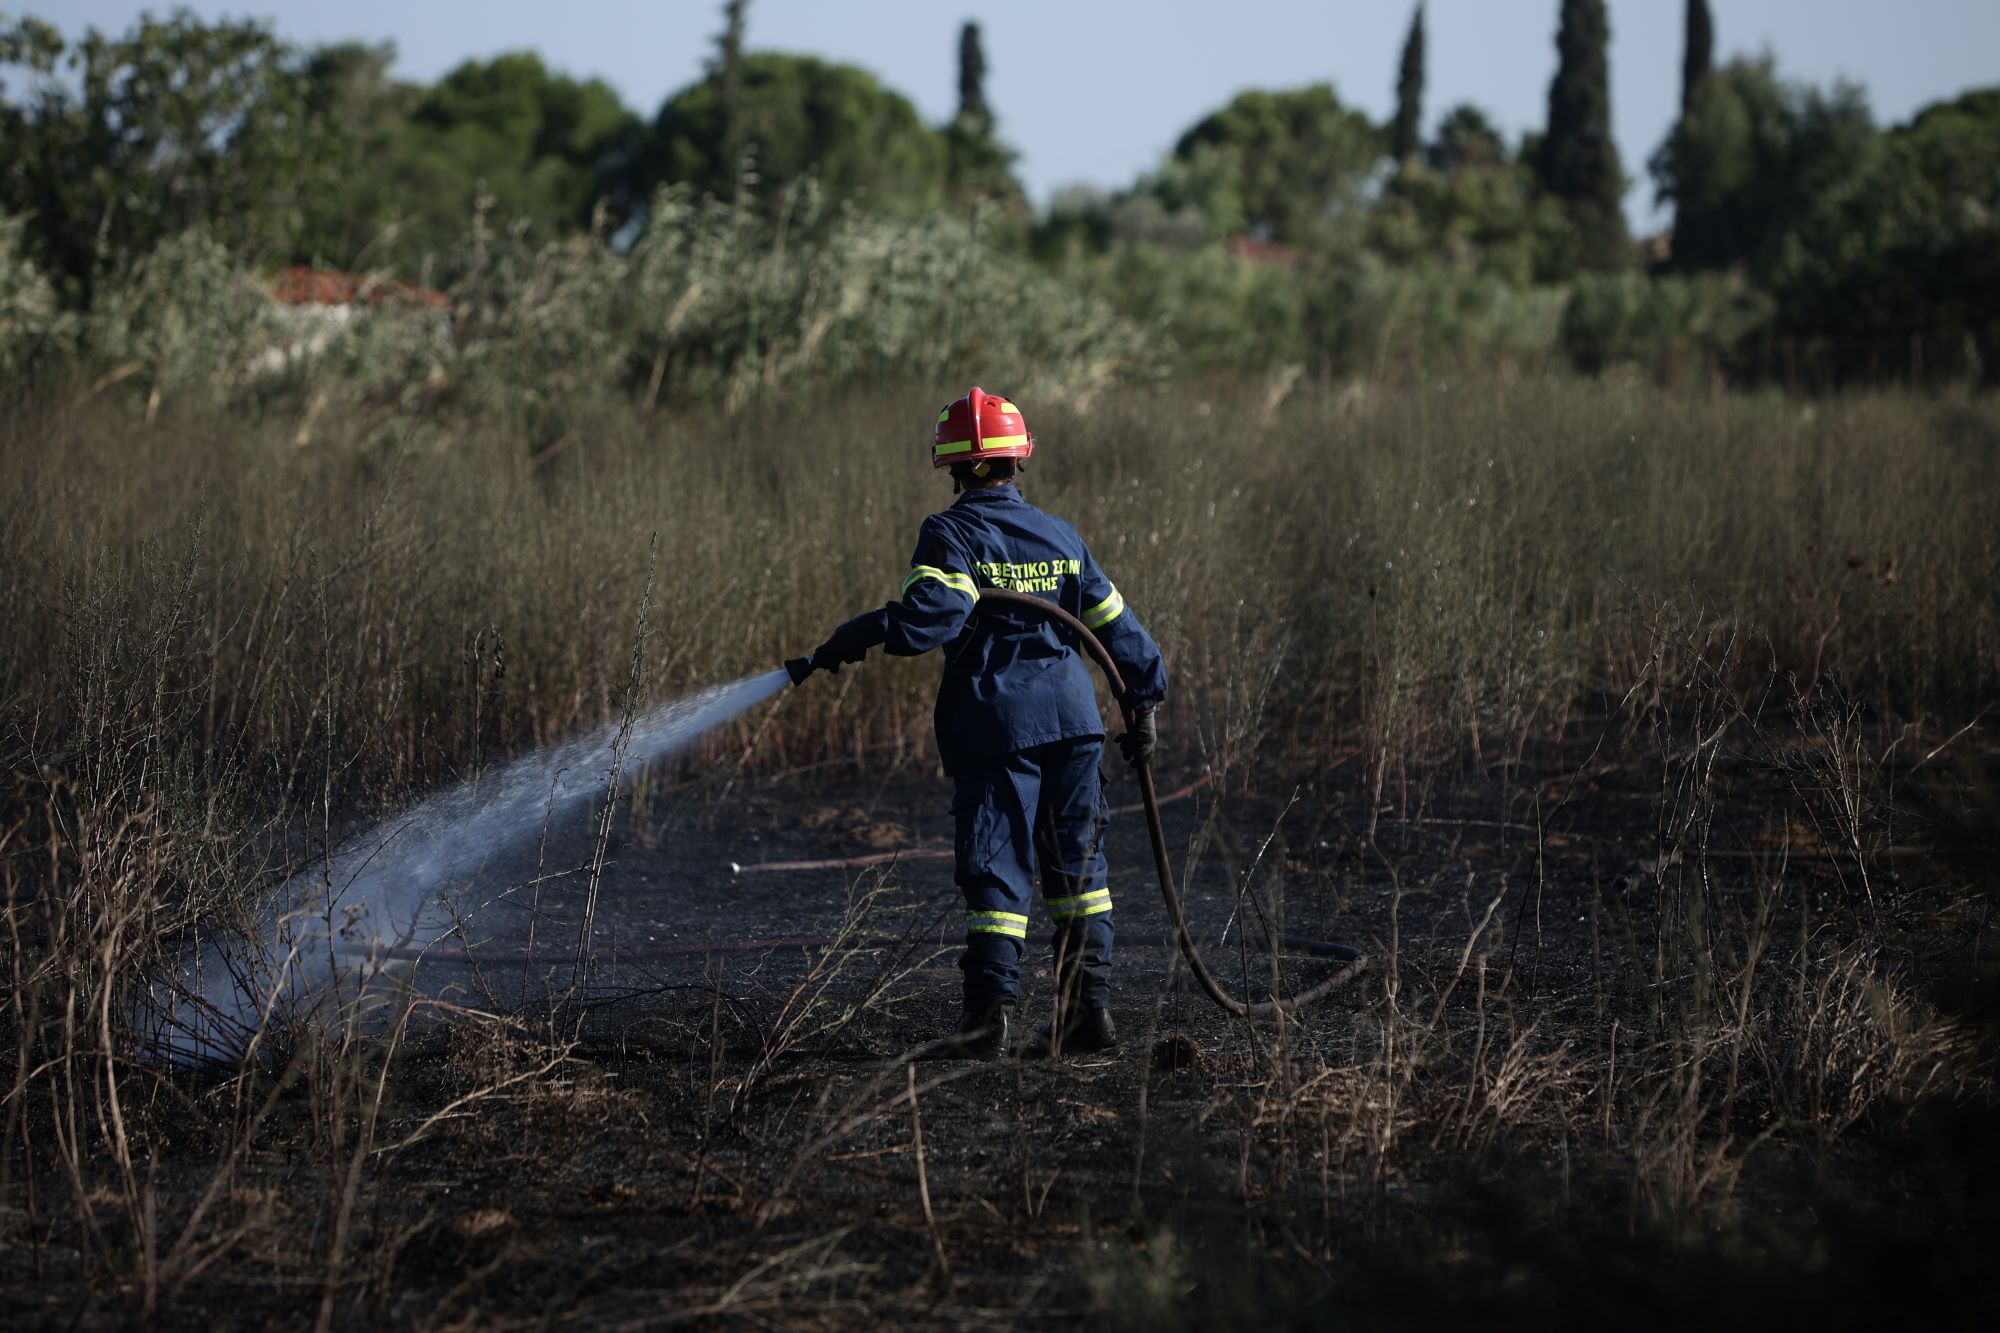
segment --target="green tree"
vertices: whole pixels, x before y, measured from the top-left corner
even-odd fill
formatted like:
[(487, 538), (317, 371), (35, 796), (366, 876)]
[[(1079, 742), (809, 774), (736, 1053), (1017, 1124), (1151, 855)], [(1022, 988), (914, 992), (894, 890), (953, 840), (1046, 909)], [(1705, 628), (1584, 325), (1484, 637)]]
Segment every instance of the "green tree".
[(1685, 38), (1682, 74), (1681, 113), (1684, 117), (1690, 111), (1696, 91), (1711, 73), (1713, 54), (1713, 22), (1707, 0), (1687, 0), (1685, 16)]
[(985, 94), (984, 83), (988, 69), (978, 24), (968, 21), (962, 26), (958, 50), (958, 111), (944, 132), (947, 154), (947, 191), (952, 202), (961, 207), (980, 200), (997, 203), (1013, 216), (1026, 216), (1026, 197), (1012, 171), (1015, 154), (997, 139), (993, 114)]
[(1324, 83), (1280, 92), (1248, 91), (1184, 132), (1154, 187), (1170, 210), (1191, 205), (1205, 214), (1215, 235), (1244, 231), (1294, 243), (1309, 240), (1331, 221), (1356, 210), (1367, 175), (1383, 151), (1380, 136), (1365, 114), (1342, 105), (1332, 87)]
[(1368, 247), (1390, 264), (1481, 275), (1526, 286), (1533, 279), (1536, 253), (1543, 235), (1559, 218), (1554, 202), (1537, 197), (1529, 172), (1510, 155), (1503, 136), (1484, 113), (1467, 104), (1448, 111), (1423, 154), (1406, 162), (1368, 215)]
[(127, 267), (167, 237), (199, 225), (236, 254), (253, 259), (289, 257), (295, 250), (308, 214), (336, 186), (343, 158), (338, 127), (310, 103), (307, 74), (297, 53), (256, 22), (206, 24), (181, 10), (165, 20), (146, 17), (119, 39), (91, 30), (71, 44), (47, 23), (26, 19), (0, 26), (0, 67), (26, 86), (0, 89), (0, 211), (29, 215), (28, 250), (74, 301), (87, 306), (102, 273)]
[(1448, 175), (1461, 170), (1484, 170), (1508, 165), (1511, 160), (1504, 135), (1481, 109), (1471, 104), (1461, 104), (1446, 113), (1425, 153), (1431, 169)]
[(2000, 382), (2000, 86), (1926, 107), (1908, 124), (1878, 137), (1871, 152), (1855, 154), (1848, 174), (1800, 224), (1772, 281), (1779, 297), (1781, 331), (1833, 340), (1844, 372), (1975, 376), (1988, 385)]
[(405, 113), (418, 90), (398, 83), (390, 75), (397, 53), (394, 43), (346, 42), (317, 47), (307, 54), (303, 67), (309, 107), (316, 113), (334, 118), (347, 130), (365, 135), (380, 132)]
[(526, 225), (547, 236), (587, 226), (598, 201), (624, 173), (624, 162), (639, 131), (639, 122), (602, 80), (581, 82), (548, 70), (532, 52), (463, 63), (430, 88), (384, 92), (386, 104), (366, 113), (375, 119), (361, 150), (362, 167), (321, 231), (342, 246), (319, 257), (341, 264), (391, 259), (406, 269), (452, 248), (466, 233), (476, 209), (485, 209), (492, 225)]
[(957, 117), (970, 123), (991, 127), (993, 119), (984, 91), (984, 82), (987, 71), (979, 24), (968, 20), (961, 28), (958, 58), (958, 87), (959, 99)]
[[(742, 143), (770, 197), (801, 177), (814, 175), (824, 196), (833, 200), (864, 199), (879, 207), (908, 213), (941, 203), (948, 169), (945, 137), (923, 124), (913, 105), (859, 68), (802, 56), (759, 53), (743, 57), (739, 112)], [(726, 120), (717, 83), (706, 79), (675, 94), (660, 109), (640, 171), (645, 186), (680, 182), (721, 198), (731, 198), (739, 172), (728, 152)]]
[(381, 150), (401, 126), (423, 90), (397, 81), (390, 75), (397, 54), (393, 45), (351, 42), (319, 47), (308, 54), (304, 63), (307, 105), (339, 130), (339, 182), (316, 198), (308, 212), (296, 250), (297, 256), (345, 265), (370, 255), (370, 248), (389, 213), (383, 197), (384, 186), (373, 171), (382, 160)]
[(1420, 2), (1416, 8), (1401, 56), (1396, 91), (1397, 107), (1391, 134), (1391, 153), (1398, 163), (1406, 163), (1414, 157), (1420, 146), (1421, 126), (1426, 57), (1425, 6)]
[(1552, 267), (1576, 270), (1603, 270), (1623, 266), (1630, 258), (1629, 239), (1621, 207), (1626, 183), (1611, 130), (1608, 61), (1609, 27), (1603, 0), (1563, 0), (1557, 42), (1560, 64), (1550, 87), (1548, 121), (1534, 165), (1541, 188), (1562, 204), (1574, 233), (1566, 254)]
[(1800, 231), (1815, 217), (1836, 209), (1860, 187), (1874, 156), (1876, 133), (1863, 94), (1852, 86), (1837, 86), (1831, 94), (1779, 81), (1770, 58), (1734, 61), (1707, 77), (1652, 164), (1660, 198), (1676, 208), (1672, 266), (1683, 271), (1743, 267), (1761, 283), (1776, 284), (1796, 261)]

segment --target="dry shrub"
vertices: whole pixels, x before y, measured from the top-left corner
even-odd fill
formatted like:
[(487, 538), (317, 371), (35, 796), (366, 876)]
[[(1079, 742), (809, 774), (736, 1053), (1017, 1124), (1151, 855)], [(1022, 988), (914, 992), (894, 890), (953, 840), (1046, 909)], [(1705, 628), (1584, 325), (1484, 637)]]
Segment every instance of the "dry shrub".
[(1959, 1096), (1979, 1075), (1978, 1049), (1972, 1033), (1912, 993), (1876, 944), (1816, 942), (1790, 966), (1790, 975), (1776, 984), (1763, 1058), (1779, 1110), (1787, 1119), (1832, 1139), (1869, 1117), (1898, 1118), (1931, 1098)]

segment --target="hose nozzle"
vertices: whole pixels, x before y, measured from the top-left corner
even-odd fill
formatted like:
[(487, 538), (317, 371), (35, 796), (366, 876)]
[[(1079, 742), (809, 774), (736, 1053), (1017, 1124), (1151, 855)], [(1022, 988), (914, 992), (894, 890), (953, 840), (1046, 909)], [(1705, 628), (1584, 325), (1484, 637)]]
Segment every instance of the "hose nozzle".
[(783, 665), (795, 687), (803, 683), (813, 672), (814, 668), (810, 658), (800, 657), (785, 661)]

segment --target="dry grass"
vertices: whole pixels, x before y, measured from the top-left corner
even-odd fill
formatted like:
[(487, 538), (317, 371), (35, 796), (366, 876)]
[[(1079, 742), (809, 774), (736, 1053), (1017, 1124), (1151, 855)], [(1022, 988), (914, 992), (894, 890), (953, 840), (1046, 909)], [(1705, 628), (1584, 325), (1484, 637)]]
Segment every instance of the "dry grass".
[[(1294, 390), (1263, 420), (1233, 393), (1185, 388), (1107, 395), (1088, 412), (1042, 408), (1032, 498), (1073, 519), (1167, 645), (1176, 670), (1175, 731), (1218, 752), (1257, 745), (1241, 720), (1253, 710), (1310, 756), (1359, 738), (1390, 762), (1518, 741), (1629, 689), (1668, 690), (1704, 671), (1777, 668), (1804, 692), (1832, 677), (1877, 714), (1931, 725), (1968, 719), (1995, 686), (2000, 616), (1989, 594), (2000, 556), (1990, 508), (2000, 488), (1991, 405), (1884, 395), (1821, 403), (1672, 397), (1629, 386), (1539, 381), (1387, 391)], [(605, 406), (569, 448), (544, 461), (505, 423), (407, 442), (330, 438), (297, 450), (285, 419), (171, 415), (149, 430), (119, 408), (31, 404), (0, 431), (12, 502), (0, 522), (9, 639), (0, 671), (11, 706), (43, 721), (35, 745), (60, 748), (125, 707), (157, 717), (207, 792), (231, 762), (296, 800), (301, 755), (336, 746), (340, 805), (387, 798), (611, 716), (627, 685), (629, 632), (659, 540), (649, 680), (660, 695), (762, 669), (817, 642), (832, 621), (890, 595), (919, 518), (950, 499), (921, 453), (934, 388), (774, 400), (734, 417), (696, 411), (649, 423)], [(790, 700), (759, 742), (756, 762), (775, 769), (924, 741), (928, 666), (890, 663)]]
[[(1158, 1014), (1133, 1045), (1171, 1054), (1136, 1087), (1129, 1229), (1072, 1259), (1079, 1298), (1177, 1323), (1176, 1291), (1235, 1292), (1193, 1213), (1162, 1216), (1157, 1171), (1183, 1169), (1183, 1132), (1231, 1161), (1207, 1197), (1228, 1200), (1256, 1254), (1289, 1256), (1302, 1300), (1369, 1246), (1428, 1226), (1456, 1182), (1533, 1168), (1626, 1229), (1734, 1226), (1760, 1158), (1833, 1151), (1991, 1094), (1988, 1032), (1941, 1003), (1912, 941), (1950, 933), (1980, 906), (1966, 879), (1908, 877), (1909, 791), (1981, 745), (2000, 679), (2000, 420), (1990, 402), (1881, 395), (1822, 402), (1665, 396), (1630, 384), (1543, 381), (1348, 391), (1286, 381), (1107, 392), (1090, 408), (1029, 408), (1043, 446), (1030, 494), (1075, 522), (1166, 647), (1174, 672), (1169, 761), (1213, 769), (1222, 798), (1190, 844), (1188, 881), (1229, 891), (1234, 966), (1256, 980), (1261, 925), (1386, 885), (1369, 992), (1340, 1024), (1234, 1027), (1183, 1059)], [(305, 449), (290, 415), (207, 415), (169, 405), (150, 423), (110, 402), (31, 401), (0, 425), (5, 800), (0, 845), (10, 959), (3, 1024), (12, 1044), (0, 1189), (9, 1237), (33, 1237), (35, 1267), (105, 1293), (107, 1317), (179, 1309), (208, 1282), (271, 1283), (289, 1316), (344, 1326), (391, 1311), (408, 1246), (462, 1269), (436, 1317), (477, 1321), (505, 1269), (545, 1245), (503, 1200), (437, 1218), (397, 1211), (392, 1172), (419, 1160), (441, 1171), (532, 1131), (559, 1165), (664, 1106), (700, 1127), (664, 1154), (689, 1218), (739, 1210), (748, 1220), (674, 1287), (674, 1318), (924, 1309), (999, 1320), (965, 1239), (987, 1225), (942, 1182), (966, 1179), (960, 1078), (890, 1067), (804, 1092), (822, 1047), (892, 1030), (927, 958), (915, 947), (825, 950), (760, 1007), (705, 974), (700, 1010), (662, 1039), (680, 1056), (669, 1097), (617, 1088), (589, 1056), (573, 1005), (509, 1015), (405, 995), (371, 1027), (271, 1034), (282, 1059), (198, 1076), (133, 1060), (124, 1018), (170, 949), (234, 923), (311, 848), (418, 791), (685, 689), (767, 669), (892, 590), (918, 520), (947, 499), (922, 453), (935, 388), (775, 399), (738, 414), (595, 412), (556, 450), (515, 426), (385, 439), (322, 417)], [(811, 766), (883, 777), (928, 766), (930, 665), (876, 661), (716, 734), (702, 756), (728, 785)], [(1648, 767), (1641, 844), (1580, 895), (1547, 868), (1552, 838), (1614, 760)], [(884, 1307), (865, 1292), (902, 1254), (850, 1251), (866, 1221), (815, 1215), (842, 1156), (910, 1162), (892, 1204), (920, 1273)], [(1337, 771), (1351, 861), (1338, 881), (1300, 882), (1289, 868), (1325, 841), (1285, 804), (1239, 845), (1229, 804), (1279, 774), (1310, 787)], [(1407, 841), (1467, 783), (1536, 849), (1524, 869)], [(1015, 1228), (1046, 1227), (1077, 1186), (1021, 1149), (983, 1175)], [(881, 882), (854, 891), (841, 943), (900, 931)], [(1017, 1074), (1016, 1129), (1053, 1114)], [(587, 868), (594, 895), (615, 815), (603, 807)], [(1746, 845), (1775, 811), (1802, 836)], [(202, 1144), (197, 1180), (173, 1144)]]

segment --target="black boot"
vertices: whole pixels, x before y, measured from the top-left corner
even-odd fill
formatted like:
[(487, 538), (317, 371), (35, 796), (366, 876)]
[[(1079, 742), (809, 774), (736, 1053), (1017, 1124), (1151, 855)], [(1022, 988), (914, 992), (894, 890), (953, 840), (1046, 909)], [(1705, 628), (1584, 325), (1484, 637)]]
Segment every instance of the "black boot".
[(1035, 1041), (1030, 1044), (1027, 1054), (1037, 1058), (1066, 1055), (1098, 1053), (1115, 1048), (1118, 1042), (1114, 1023), (1108, 1007), (1084, 1005), (1067, 1011), (1059, 1041), (1055, 1035), (1053, 1025), (1045, 1024), (1039, 1027)]
[(980, 1008), (966, 1007), (953, 1034), (919, 1048), (911, 1058), (919, 1060), (962, 1059), (994, 1059), (1004, 1057), (1009, 1051), (1009, 1028), (1013, 1002), (1003, 998)]

